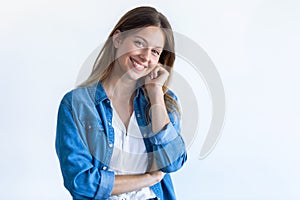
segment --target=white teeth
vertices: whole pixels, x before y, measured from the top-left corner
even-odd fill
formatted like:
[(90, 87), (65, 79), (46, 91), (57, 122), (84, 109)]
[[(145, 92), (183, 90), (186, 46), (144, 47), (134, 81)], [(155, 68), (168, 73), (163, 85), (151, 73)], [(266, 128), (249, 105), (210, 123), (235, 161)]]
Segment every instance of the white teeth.
[(140, 70), (144, 69), (144, 66), (141, 65), (134, 61), (133, 62), (134, 64), (138, 70)]

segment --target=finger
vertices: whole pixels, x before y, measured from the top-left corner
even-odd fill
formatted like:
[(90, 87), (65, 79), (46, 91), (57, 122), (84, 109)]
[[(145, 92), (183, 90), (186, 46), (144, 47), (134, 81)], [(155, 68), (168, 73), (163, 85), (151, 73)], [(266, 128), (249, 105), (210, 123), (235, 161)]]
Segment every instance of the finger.
[(152, 79), (154, 79), (158, 77), (159, 73), (161, 67), (159, 66), (158, 66), (152, 71), (151, 75), (152, 73)]

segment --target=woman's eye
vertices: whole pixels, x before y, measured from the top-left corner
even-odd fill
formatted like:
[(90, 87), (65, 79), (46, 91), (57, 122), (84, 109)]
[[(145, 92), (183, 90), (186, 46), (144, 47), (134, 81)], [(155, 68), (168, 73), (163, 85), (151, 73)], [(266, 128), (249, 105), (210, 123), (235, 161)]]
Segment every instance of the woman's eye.
[(143, 47), (143, 43), (139, 41), (136, 41), (134, 42), (137, 46), (142, 47)]
[(153, 53), (158, 56), (159, 54), (160, 56), (160, 52), (156, 50), (152, 50)]

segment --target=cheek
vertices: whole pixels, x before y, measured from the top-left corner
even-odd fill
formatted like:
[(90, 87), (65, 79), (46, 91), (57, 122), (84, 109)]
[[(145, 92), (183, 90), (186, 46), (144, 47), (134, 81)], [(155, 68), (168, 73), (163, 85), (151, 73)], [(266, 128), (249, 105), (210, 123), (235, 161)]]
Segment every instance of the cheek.
[(128, 43), (123, 43), (117, 50), (116, 55), (119, 57), (125, 55), (131, 54), (131, 53), (135, 52), (136, 49), (131, 45), (126, 44)]
[(153, 67), (157, 66), (159, 62), (159, 56), (158, 58), (156, 57), (155, 57), (151, 59), (151, 67)]
[(117, 55), (120, 57), (126, 55), (128, 53), (128, 49), (126, 48), (122, 48), (118, 49)]
[(153, 70), (154, 70), (154, 69), (157, 65), (159, 63), (155, 62), (153, 62), (149, 65), (151, 66), (146, 70), (149, 72)]

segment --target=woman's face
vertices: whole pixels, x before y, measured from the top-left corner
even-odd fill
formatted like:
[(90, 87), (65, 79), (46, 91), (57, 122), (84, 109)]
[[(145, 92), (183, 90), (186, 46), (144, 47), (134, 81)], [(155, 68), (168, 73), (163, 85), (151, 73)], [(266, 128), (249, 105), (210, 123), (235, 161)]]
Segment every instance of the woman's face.
[(136, 32), (129, 34), (124, 38), (120, 37), (120, 32), (118, 31), (115, 32), (113, 40), (116, 51), (116, 60), (114, 68), (115, 73), (119, 73), (120, 76), (125, 76), (130, 79), (135, 80), (145, 76), (151, 72), (155, 67), (158, 64), (159, 58), (163, 50), (165, 39), (164, 33), (159, 27), (149, 26), (142, 29)]

